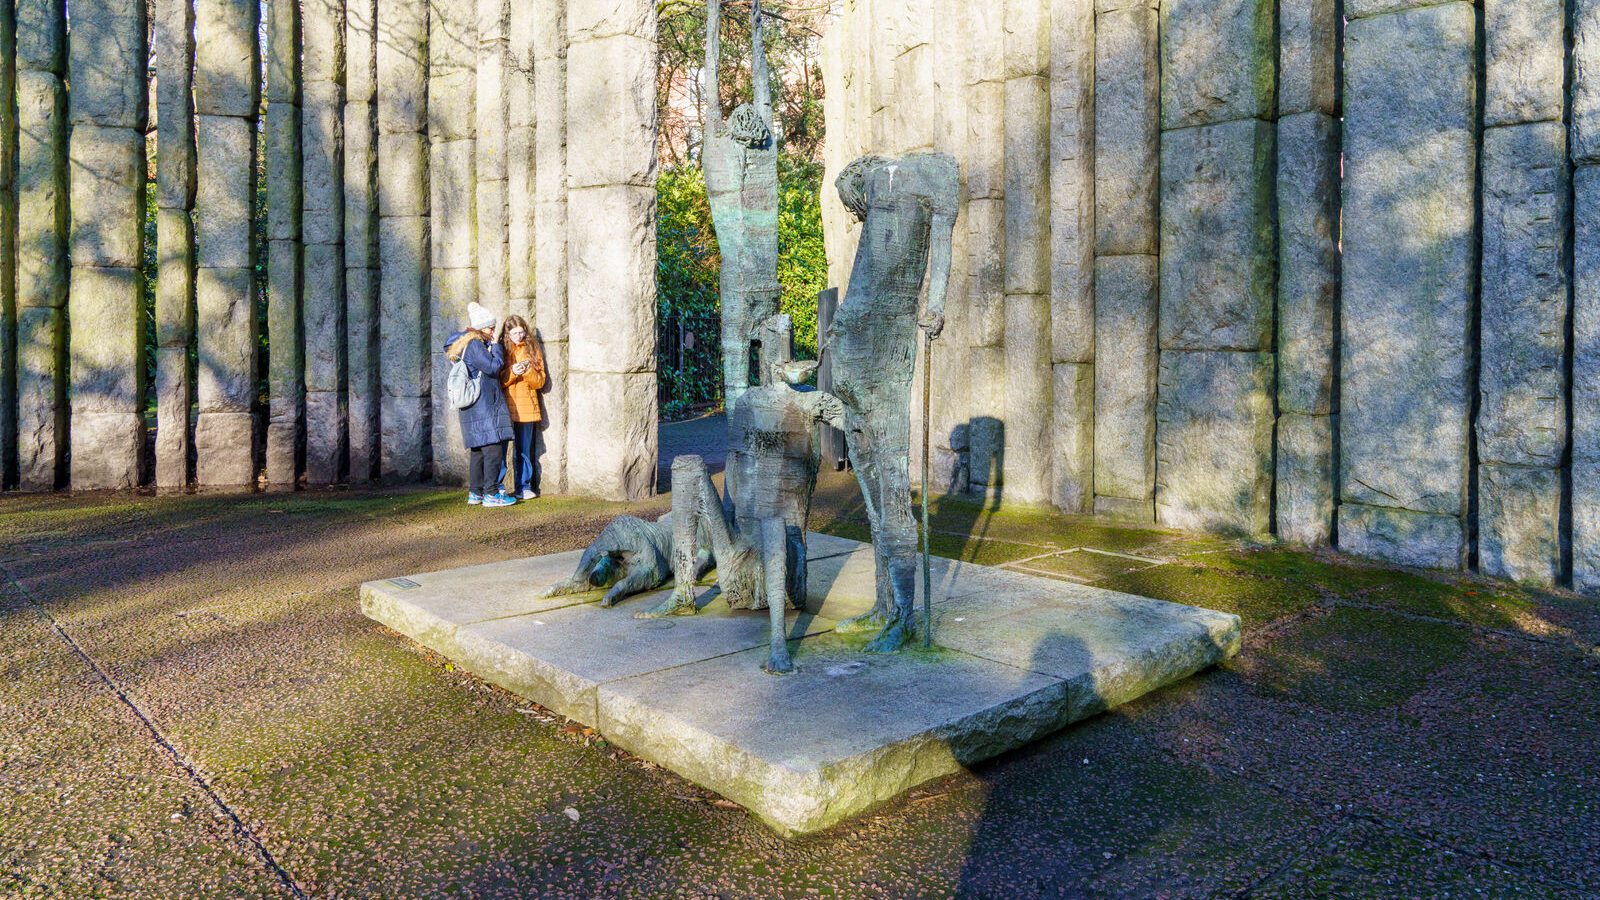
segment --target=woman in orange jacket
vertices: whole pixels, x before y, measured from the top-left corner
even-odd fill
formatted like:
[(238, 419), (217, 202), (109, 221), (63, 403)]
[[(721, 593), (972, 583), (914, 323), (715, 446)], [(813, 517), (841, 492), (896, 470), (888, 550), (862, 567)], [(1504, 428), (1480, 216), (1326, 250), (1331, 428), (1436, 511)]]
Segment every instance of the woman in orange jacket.
[(520, 316), (512, 315), (505, 319), (503, 335), (505, 364), (500, 375), (513, 428), (514, 452), (507, 465), (515, 472), (514, 496), (523, 501), (539, 497), (539, 482), (536, 449), (538, 425), (541, 420), (539, 392), (546, 384), (546, 370), (544, 360), (527, 322)]

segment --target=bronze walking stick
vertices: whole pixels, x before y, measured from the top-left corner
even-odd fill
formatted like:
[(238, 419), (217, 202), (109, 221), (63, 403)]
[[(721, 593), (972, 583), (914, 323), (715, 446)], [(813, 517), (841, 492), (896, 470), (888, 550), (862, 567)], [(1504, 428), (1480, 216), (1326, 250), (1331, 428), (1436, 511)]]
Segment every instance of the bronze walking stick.
[(930, 477), (930, 416), (931, 354), (933, 343), (933, 335), (925, 331), (925, 344), (922, 386), (922, 433), (923, 453), (921, 475), (922, 567), (924, 622), (924, 648), (931, 648), (932, 619), (931, 614), (931, 582), (929, 506), (928, 489)]

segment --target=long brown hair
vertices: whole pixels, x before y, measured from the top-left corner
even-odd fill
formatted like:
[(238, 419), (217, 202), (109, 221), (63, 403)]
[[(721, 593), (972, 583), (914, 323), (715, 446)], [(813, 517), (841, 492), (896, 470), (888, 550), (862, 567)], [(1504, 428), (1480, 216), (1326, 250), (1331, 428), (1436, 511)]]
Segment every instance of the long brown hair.
[(515, 345), (510, 334), (517, 328), (522, 328), (526, 333), (525, 339), (536, 360), (539, 356), (537, 345), (534, 339), (533, 330), (525, 319), (519, 315), (510, 315), (505, 318), (501, 334), (501, 339), (508, 361), (513, 356)]

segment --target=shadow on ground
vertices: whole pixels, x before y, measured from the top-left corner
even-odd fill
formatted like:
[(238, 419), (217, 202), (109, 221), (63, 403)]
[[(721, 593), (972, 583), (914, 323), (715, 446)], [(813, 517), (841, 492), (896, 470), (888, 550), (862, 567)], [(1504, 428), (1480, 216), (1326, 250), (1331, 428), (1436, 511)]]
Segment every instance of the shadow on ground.
[[(1246, 647), (1236, 661), (969, 772), (922, 787), (895, 806), (821, 836), (787, 844), (704, 790), (609, 747), (592, 733), (487, 685), (358, 615), (356, 585), (368, 579), (578, 548), (618, 512), (659, 514), (665, 501), (629, 506), (547, 499), (502, 510), (468, 509), (457, 491), (409, 489), (237, 497), (6, 497), (0, 509), (0, 895), (284, 896), (286, 879), (311, 896), (517, 895), (910, 896), (1505, 894), (1592, 896), (1600, 891), (1600, 604), (1480, 580), (1387, 570), (1336, 557), (939, 499), (933, 511), (936, 553), (1236, 612), (1245, 618)], [(848, 474), (824, 474), (813, 519), (823, 532), (865, 538), (865, 518)]]

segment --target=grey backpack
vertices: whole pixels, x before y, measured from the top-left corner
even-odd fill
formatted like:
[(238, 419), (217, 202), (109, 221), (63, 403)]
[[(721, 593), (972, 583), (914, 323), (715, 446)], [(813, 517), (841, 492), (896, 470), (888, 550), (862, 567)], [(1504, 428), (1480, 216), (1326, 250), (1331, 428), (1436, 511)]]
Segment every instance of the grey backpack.
[(448, 398), (452, 405), (460, 410), (475, 404), (480, 394), (480, 376), (470, 375), (464, 359), (458, 359), (453, 363), (448, 376), (447, 386)]

